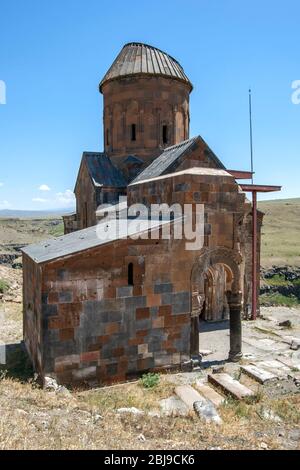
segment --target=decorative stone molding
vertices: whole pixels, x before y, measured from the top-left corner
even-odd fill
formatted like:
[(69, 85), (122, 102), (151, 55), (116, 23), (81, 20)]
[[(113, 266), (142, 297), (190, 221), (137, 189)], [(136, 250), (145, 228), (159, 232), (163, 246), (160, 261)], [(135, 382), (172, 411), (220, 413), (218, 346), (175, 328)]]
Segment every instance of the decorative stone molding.
[(216, 264), (223, 264), (229, 267), (232, 272), (233, 277), (232, 292), (236, 293), (240, 292), (241, 278), (240, 265), (242, 262), (242, 255), (236, 250), (232, 250), (225, 247), (218, 247), (213, 249), (204, 249), (197, 259), (192, 269), (191, 280), (192, 284), (198, 284), (201, 286), (203, 283), (204, 276), (208, 269), (212, 266)]

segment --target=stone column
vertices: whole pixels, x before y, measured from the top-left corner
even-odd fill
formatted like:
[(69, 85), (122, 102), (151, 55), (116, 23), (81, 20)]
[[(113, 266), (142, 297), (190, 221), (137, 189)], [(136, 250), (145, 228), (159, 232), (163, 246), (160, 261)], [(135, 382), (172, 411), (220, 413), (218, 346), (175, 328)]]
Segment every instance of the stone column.
[(190, 347), (190, 352), (191, 356), (198, 356), (199, 354), (199, 323), (198, 316), (196, 317), (192, 317), (191, 320), (191, 331), (190, 342), (191, 340)]
[(226, 295), (228, 296), (228, 300), (230, 312), (230, 343), (229, 360), (233, 362), (238, 362), (242, 357), (242, 334), (241, 311), (241, 305), (242, 293), (232, 293), (230, 292)]

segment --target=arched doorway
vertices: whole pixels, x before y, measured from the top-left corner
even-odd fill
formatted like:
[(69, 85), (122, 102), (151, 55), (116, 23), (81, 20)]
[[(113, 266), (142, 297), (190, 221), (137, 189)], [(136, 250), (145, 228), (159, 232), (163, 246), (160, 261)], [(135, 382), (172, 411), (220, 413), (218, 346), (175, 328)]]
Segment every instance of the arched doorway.
[(239, 266), (242, 260), (240, 254), (236, 251), (224, 248), (218, 248), (211, 250), (205, 250), (196, 261), (192, 269), (191, 282), (192, 305), (191, 312), (191, 355), (199, 355), (199, 319), (210, 321), (217, 321), (229, 319), (230, 329), (230, 344), (229, 359), (237, 361), (241, 356), (241, 304), (242, 296), (240, 288), (241, 284), (241, 275)]
[(217, 263), (208, 268), (203, 277), (203, 291), (205, 300), (201, 311), (199, 314), (200, 319), (213, 322), (217, 321), (228, 320), (229, 318), (229, 313), (228, 292), (232, 292), (233, 274), (229, 266), (222, 263)]

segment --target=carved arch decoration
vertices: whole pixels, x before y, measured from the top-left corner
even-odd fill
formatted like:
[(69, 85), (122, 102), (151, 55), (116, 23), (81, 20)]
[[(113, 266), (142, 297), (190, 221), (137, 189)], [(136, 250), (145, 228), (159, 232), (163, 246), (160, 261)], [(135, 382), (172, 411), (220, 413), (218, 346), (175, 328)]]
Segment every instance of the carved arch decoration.
[(232, 293), (238, 294), (241, 290), (241, 278), (240, 265), (242, 261), (242, 256), (238, 251), (223, 247), (216, 247), (218, 248), (204, 250), (199, 256), (194, 263), (192, 270), (191, 277), (191, 282), (192, 286), (196, 285), (203, 286), (205, 273), (209, 270), (210, 267), (216, 264), (222, 264), (228, 267), (232, 274)]

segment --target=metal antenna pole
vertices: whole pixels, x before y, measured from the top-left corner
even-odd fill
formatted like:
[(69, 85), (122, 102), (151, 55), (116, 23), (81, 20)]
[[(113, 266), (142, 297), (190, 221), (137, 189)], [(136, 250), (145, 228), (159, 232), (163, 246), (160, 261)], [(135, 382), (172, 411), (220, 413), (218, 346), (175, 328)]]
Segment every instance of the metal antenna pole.
[(249, 113), (250, 131), (250, 145), (251, 163), (252, 182), (252, 185), (254, 180), (253, 175), (253, 170), (254, 172), (253, 165), (253, 143), (252, 124), (252, 98), (251, 89), (249, 89)]

